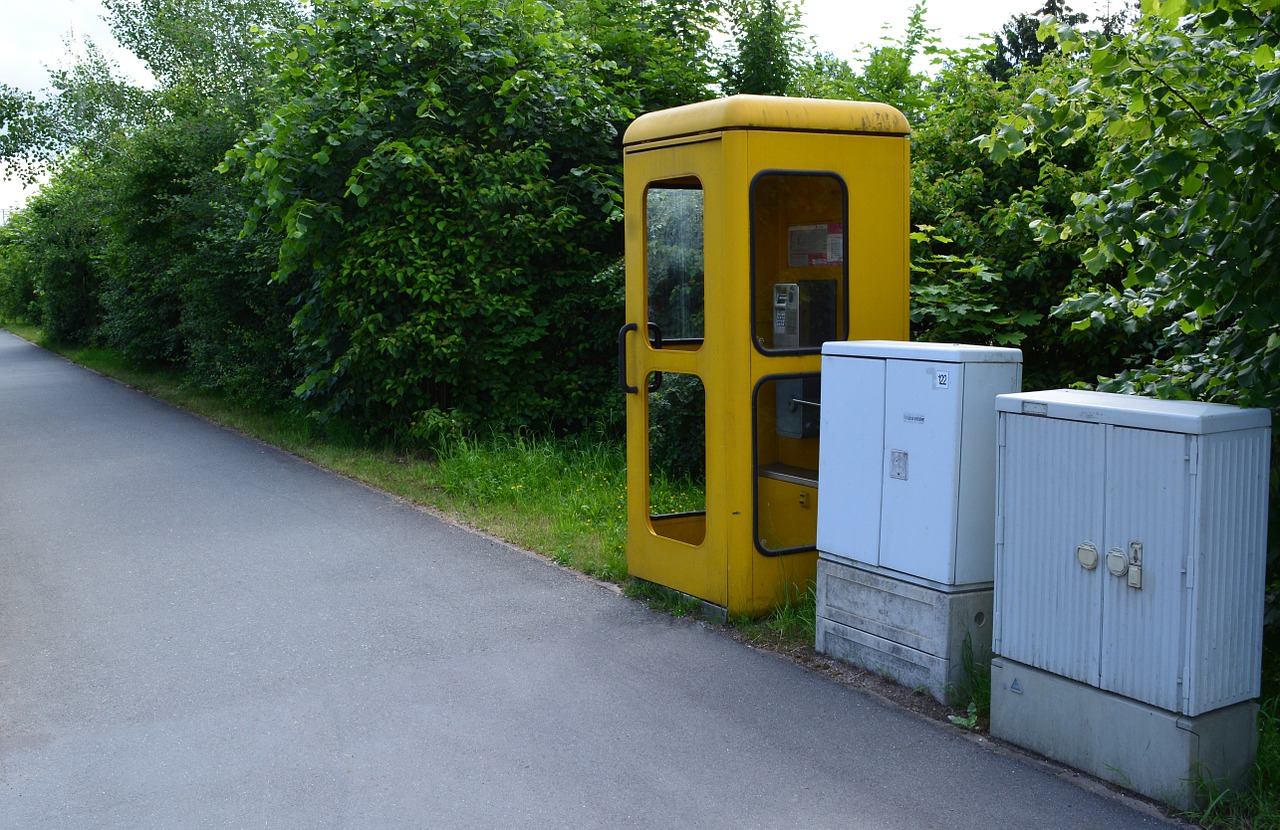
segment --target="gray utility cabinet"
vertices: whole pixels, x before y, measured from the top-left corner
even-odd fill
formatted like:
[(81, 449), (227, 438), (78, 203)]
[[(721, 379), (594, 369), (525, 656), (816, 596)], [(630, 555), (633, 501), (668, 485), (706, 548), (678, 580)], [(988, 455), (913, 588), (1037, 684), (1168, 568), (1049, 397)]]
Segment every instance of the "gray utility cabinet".
[(819, 548), (817, 650), (890, 675), (905, 685), (929, 687), (942, 700), (960, 679), (961, 655), (966, 636), (980, 656), (989, 649), (993, 574), (996, 395), (1021, 389), (1021, 352), (1016, 349), (953, 344), (888, 341), (851, 341), (824, 343), (817, 543)]
[(999, 440), (993, 652), (992, 734), (1171, 803), (1189, 807), (1198, 773), (1237, 780), (1253, 761), (1255, 698), (1259, 692), (1270, 449), (1270, 412), (1229, 406), (1072, 390), (1056, 390), (998, 396)]

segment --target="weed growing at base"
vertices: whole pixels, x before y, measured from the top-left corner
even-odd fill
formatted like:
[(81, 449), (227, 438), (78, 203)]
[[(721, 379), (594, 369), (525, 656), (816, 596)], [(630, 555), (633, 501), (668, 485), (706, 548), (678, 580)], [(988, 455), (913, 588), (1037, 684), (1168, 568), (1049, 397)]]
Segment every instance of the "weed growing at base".
[(1187, 816), (1204, 827), (1219, 830), (1260, 830), (1264, 828), (1280, 828), (1280, 656), (1270, 652), (1267, 656), (1268, 669), (1263, 670), (1263, 700), (1258, 717), (1259, 735), (1256, 759), (1252, 771), (1252, 783), (1248, 790), (1240, 791), (1224, 790), (1209, 781), (1199, 781), (1201, 801), (1206, 805), (1203, 811)]
[(952, 707), (964, 711), (965, 715), (948, 717), (952, 723), (970, 730), (984, 730), (989, 727), (990, 719), (991, 681), (991, 653), (975, 653), (972, 635), (967, 632), (961, 646), (961, 680), (955, 688), (950, 689), (949, 702)]
[(787, 586), (782, 597), (766, 617), (754, 620), (746, 617), (735, 618), (732, 623), (742, 634), (744, 638), (753, 643), (789, 651), (813, 647), (815, 640), (816, 614), (816, 584), (812, 580), (802, 589)]
[(703, 617), (705, 608), (702, 600), (647, 581), (633, 578), (624, 585), (624, 592), (627, 596), (641, 600), (652, 609), (661, 611), (672, 616), (698, 618)]

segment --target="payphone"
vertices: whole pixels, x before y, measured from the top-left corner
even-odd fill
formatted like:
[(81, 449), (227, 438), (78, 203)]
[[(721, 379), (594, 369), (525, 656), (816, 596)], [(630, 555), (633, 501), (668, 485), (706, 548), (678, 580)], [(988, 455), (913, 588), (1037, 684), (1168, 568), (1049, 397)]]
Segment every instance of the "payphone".
[[(825, 341), (853, 338), (907, 339), (908, 333), (908, 126), (900, 112), (883, 104), (741, 95), (650, 113), (635, 120), (624, 136), (627, 322), (619, 333), (619, 382), (627, 394), (628, 513), (627, 559), (631, 575), (692, 596), (724, 614), (761, 615), (815, 576), (821, 347)], [(686, 478), (700, 485), (701, 498), (682, 498)]]
[(781, 347), (794, 348), (799, 347), (799, 318), (800, 314), (799, 285), (794, 282), (774, 285), (774, 343)]
[[(798, 349), (821, 344), (836, 339), (836, 283), (831, 281), (808, 280), (795, 283), (779, 283), (774, 286), (774, 347), (780, 349)], [(808, 376), (776, 381), (776, 428), (779, 435), (791, 438), (817, 438), (819, 429), (821, 386), (819, 376)]]

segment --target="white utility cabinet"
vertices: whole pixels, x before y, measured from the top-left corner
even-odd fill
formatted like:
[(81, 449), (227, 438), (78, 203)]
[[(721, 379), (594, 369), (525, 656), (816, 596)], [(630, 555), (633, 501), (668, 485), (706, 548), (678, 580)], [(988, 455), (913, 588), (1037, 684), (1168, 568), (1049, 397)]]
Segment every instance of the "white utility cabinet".
[(954, 344), (889, 341), (851, 341), (824, 343), (818, 514), (818, 650), (893, 675), (901, 684), (929, 686), (941, 700), (959, 679), (960, 655), (966, 635), (979, 655), (989, 646), (994, 539), (995, 446), (995, 396), (1021, 389), (1021, 352), (1017, 349)]
[(1232, 782), (1245, 774), (1252, 761), (1261, 656), (1271, 435), (1269, 410), (1074, 390), (1055, 390), (998, 396), (999, 449), (993, 651), (992, 734), (1179, 806), (1191, 806), (1196, 775), (1207, 773)]

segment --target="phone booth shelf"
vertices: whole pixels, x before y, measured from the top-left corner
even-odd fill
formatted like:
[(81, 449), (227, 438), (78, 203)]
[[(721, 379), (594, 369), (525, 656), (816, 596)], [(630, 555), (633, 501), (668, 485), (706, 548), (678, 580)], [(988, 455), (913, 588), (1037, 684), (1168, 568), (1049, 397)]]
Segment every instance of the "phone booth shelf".
[[(884, 104), (742, 95), (644, 114), (624, 134), (627, 321), (619, 335), (619, 380), (627, 395), (628, 513), (627, 558), (631, 575), (698, 599), (729, 615), (761, 616), (815, 578), (821, 347), (825, 341), (852, 339), (905, 340), (908, 336), (908, 124), (900, 112)], [(679, 485), (688, 479), (705, 481), (705, 502), (695, 501)]]

